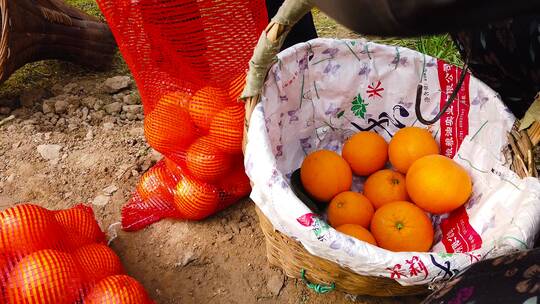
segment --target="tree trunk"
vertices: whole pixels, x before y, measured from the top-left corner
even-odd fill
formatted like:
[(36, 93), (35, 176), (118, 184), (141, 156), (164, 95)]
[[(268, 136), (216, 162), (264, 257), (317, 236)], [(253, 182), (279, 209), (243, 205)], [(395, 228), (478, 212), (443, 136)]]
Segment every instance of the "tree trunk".
[(48, 59), (65, 60), (93, 68), (102, 69), (110, 66), (116, 50), (116, 43), (107, 25), (99, 20), (65, 4), (60, 0), (0, 0), (1, 33), (0, 42), (0, 82), (5, 81), (11, 74), (24, 65), (31, 62)]

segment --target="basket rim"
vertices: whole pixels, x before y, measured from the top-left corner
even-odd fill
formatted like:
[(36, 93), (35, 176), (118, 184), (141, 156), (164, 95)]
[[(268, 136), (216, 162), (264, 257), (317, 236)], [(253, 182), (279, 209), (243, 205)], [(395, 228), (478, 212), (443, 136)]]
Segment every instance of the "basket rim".
[[(371, 41), (365, 38), (351, 39), (321, 38), (317, 38), (306, 42), (300, 43), (279, 53), (279, 58), (283, 58), (289, 56), (294, 56), (299, 49), (307, 47), (313, 48), (319, 46), (325, 46), (324, 43), (330, 41), (354, 41), (363, 42), (366, 44), (372, 44), (389, 47), (394, 47), (389, 45)], [(493, 250), (483, 246), (482, 248), (465, 253), (455, 253), (451, 254), (452, 258), (469, 259), (472, 254), (479, 254), (484, 258), (488, 253), (493, 254)], [(367, 244), (361, 244), (362, 248), (366, 248), (374, 247), (367, 251), (364, 255), (358, 253), (358, 257), (368, 257), (373, 250), (380, 254), (393, 255), (398, 254), (385, 249)], [(405, 254), (413, 255), (422, 257), (425, 260), (429, 260), (432, 256), (436, 256), (447, 253), (433, 252), (405, 252)], [(269, 212), (265, 207), (260, 205), (256, 197), (252, 197), (253, 200), (264, 215), (268, 217)], [(401, 49), (409, 50), (417, 54), (422, 54), (426, 62), (435, 58), (405, 47), (398, 47)], [(295, 196), (288, 196), (293, 200), (297, 200), (296, 203), (302, 204), (305, 208), (306, 214), (312, 212)], [(250, 138), (249, 133), (256, 127), (261, 128), (261, 126), (255, 126), (253, 125), (253, 121), (250, 121), (248, 131), (248, 139)], [(280, 230), (274, 225), (274, 229), (278, 230), (286, 236), (295, 238), (287, 233)], [(262, 107), (262, 103), (258, 104), (254, 107), (255, 110)], [(270, 71), (276, 67), (279, 63), (275, 62)], [(482, 82), (473, 76), (470, 77), (477, 82)], [(352, 269), (346, 264), (339, 264), (347, 268)], [(265, 97), (265, 90), (262, 91), (261, 97)], [(256, 116), (258, 111), (254, 111), (252, 118)], [(284, 173), (278, 172), (279, 176), (284, 177)], [(350, 239), (354, 242), (361, 242), (348, 237)], [(499, 105), (505, 107), (501, 100)], [(330, 230), (335, 231), (335, 228), (329, 227)], [(267, 82), (269, 77), (267, 76), (265, 83)], [(249, 140), (247, 145), (249, 150)], [(303, 247), (307, 247), (301, 242)], [(331, 258), (327, 260), (333, 261)]]

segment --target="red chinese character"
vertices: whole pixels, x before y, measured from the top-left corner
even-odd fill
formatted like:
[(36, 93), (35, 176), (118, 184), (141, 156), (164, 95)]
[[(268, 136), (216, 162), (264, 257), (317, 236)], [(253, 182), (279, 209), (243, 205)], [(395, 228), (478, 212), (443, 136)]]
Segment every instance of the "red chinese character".
[(445, 80), (449, 82), (452, 82), (453, 80), (454, 79), (452, 74), (446, 74), (445, 76)]
[(404, 271), (404, 270), (401, 269), (401, 264), (397, 264), (392, 268), (387, 268), (391, 273), (391, 278), (393, 279), (395, 278), (400, 279), (401, 277), (402, 276), (407, 277), (407, 276)]
[(452, 116), (447, 116), (445, 120), (445, 125), (448, 126), (453, 126), (454, 123), (453, 118)]
[(452, 66), (448, 64), (445, 63), (443, 66), (443, 68), (444, 72), (448, 73), (452, 68)]
[(377, 81), (379, 82), (375, 85), (372, 84), (368, 86), (367, 95), (368, 93), (369, 97), (377, 96), (378, 97), (382, 97), (381, 92), (384, 91), (384, 88), (380, 86), (382, 85), (381, 81)]
[(444, 130), (445, 137), (452, 137), (453, 133), (453, 129), (450, 127), (446, 127)]
[(445, 144), (450, 147), (453, 147), (454, 146), (454, 142), (453, 138), (449, 137), (450, 138), (445, 138)]
[(410, 260), (406, 260), (406, 262), (409, 266), (409, 273), (411, 277), (417, 276), (422, 273), (425, 274), (424, 280), (428, 276), (428, 272), (427, 268), (424, 263), (420, 260), (418, 256), (412, 256), (414, 257)]
[(453, 152), (453, 148), (452, 147), (448, 147), (445, 152), (445, 154), (447, 157), (451, 157)]

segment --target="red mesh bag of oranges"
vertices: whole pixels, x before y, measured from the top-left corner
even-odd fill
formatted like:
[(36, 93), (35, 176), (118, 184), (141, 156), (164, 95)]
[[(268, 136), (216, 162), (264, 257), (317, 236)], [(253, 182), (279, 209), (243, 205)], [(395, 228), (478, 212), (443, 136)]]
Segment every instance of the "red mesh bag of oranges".
[(81, 205), (66, 210), (52, 211), (33, 204), (20, 204), (0, 212), (0, 303), (35, 304), (110, 303), (137, 304), (149, 304), (154, 303), (140, 283), (125, 274), (120, 259), (105, 243), (105, 236), (95, 219), (91, 208)]
[(166, 157), (142, 177), (135, 193), (122, 211), (122, 227), (126, 230), (137, 230), (165, 217), (193, 220), (200, 220), (228, 206), (249, 193), (250, 185), (243, 166), (241, 146), (243, 137), (244, 106), (237, 100), (245, 82), (245, 73), (252, 49), (267, 21), (265, 2), (261, 0), (139, 0), (97, 0), (100, 6), (136, 81), (142, 98), (145, 114), (144, 130), (148, 143)]

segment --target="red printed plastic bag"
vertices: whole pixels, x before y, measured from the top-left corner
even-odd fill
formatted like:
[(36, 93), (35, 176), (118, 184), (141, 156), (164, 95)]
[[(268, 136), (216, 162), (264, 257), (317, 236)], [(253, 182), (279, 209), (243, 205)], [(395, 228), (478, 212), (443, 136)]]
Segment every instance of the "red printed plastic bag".
[(97, 0), (137, 83), (143, 102), (145, 114), (144, 130), (148, 143), (165, 156), (164, 160), (146, 173), (141, 179), (133, 197), (122, 210), (122, 225), (125, 230), (137, 230), (165, 217), (193, 220), (200, 220), (228, 206), (249, 193), (250, 187), (243, 165), (241, 148), (244, 122), (244, 106), (237, 101), (245, 81), (245, 72), (254, 47), (267, 21), (265, 2), (261, 0), (223, 0), (219, 1), (203, 0), (142, 0), (138, 1), (122, 0)]
[(91, 208), (81, 205), (65, 210), (51, 211), (39, 206), (30, 204), (21, 204), (0, 212), (0, 303), (35, 304), (113, 303), (132, 304), (148, 304), (153, 303), (140, 283), (125, 274), (119, 258), (105, 243), (105, 236), (96, 222)]

